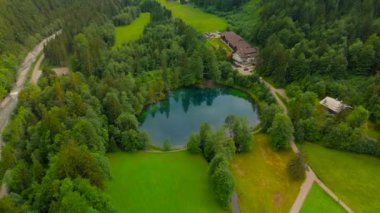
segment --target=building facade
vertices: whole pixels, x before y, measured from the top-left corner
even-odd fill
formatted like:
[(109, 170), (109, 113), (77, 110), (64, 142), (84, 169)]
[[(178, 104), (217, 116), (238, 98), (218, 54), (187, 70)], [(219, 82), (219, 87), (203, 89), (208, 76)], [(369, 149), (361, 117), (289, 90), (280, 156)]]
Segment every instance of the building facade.
[(258, 50), (252, 46), (242, 38), (240, 36), (233, 32), (225, 32), (221, 33), (221, 38), (226, 44), (230, 46), (230, 47), (233, 51), (233, 57), (232, 55), (233, 60), (239, 64), (246, 65), (254, 65), (258, 62), (257, 61), (256, 59), (258, 54)]

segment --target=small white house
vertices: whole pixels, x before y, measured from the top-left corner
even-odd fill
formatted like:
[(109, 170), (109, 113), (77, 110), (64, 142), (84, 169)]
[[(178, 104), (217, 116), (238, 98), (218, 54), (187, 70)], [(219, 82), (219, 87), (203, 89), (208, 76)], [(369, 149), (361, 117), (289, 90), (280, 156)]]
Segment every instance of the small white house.
[(336, 114), (338, 114), (347, 108), (349, 108), (351, 107), (347, 105), (337, 99), (332, 98), (328, 96), (321, 101), (320, 100), (320, 104), (327, 108), (330, 111)]

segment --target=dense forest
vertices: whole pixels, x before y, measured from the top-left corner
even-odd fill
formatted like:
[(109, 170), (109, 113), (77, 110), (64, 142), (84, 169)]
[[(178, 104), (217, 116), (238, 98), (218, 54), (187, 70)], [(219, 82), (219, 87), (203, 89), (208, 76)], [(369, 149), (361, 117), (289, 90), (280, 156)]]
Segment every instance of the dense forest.
[[(305, 141), (318, 142), (330, 147), (357, 152), (373, 154), (379, 156), (380, 146), (378, 139), (367, 134), (369, 123), (375, 123), (376, 127), (370, 127), (380, 129), (380, 78), (379, 74), (380, 66), (380, 1), (367, 0), (363, 1), (293, 1), (289, 2), (279, 1), (265, 1), (253, 0), (238, 9), (226, 11), (221, 9), (214, 12), (229, 19), (232, 29), (260, 48), (260, 59), (257, 71), (262, 75), (269, 78), (279, 86), (286, 87), (290, 99), (288, 105), (296, 131), (296, 141), (301, 142)], [(339, 116), (332, 116), (328, 113), (324, 113), (318, 102), (326, 96), (330, 96), (342, 100), (354, 108)], [(275, 108), (270, 108), (263, 110), (274, 114)]]
[(248, 1), (249, 0), (194, 0), (190, 2), (193, 3), (198, 6), (203, 8), (206, 10), (211, 11), (215, 11), (219, 10), (224, 11), (228, 11), (239, 7)]
[[(320, 141), (327, 146), (356, 152), (373, 154), (379, 156), (380, 146), (378, 140), (366, 134), (367, 120), (371, 120), (380, 126), (380, 89), (379, 85), (380, 53), (380, 3), (376, 1), (335, 1), (322, 4), (311, 1), (304, 1), (291, 4), (284, 4), (282, 8), (289, 8), (277, 17), (269, 14), (280, 14), (272, 3), (264, 4), (260, 22), (254, 41), (259, 44), (263, 43), (261, 73), (272, 78), (280, 84), (287, 84), (294, 82), (288, 87), (288, 91), (293, 98), (290, 102), (291, 116), (296, 127), (296, 140), (301, 141), (309, 141), (316, 142)], [(316, 103), (326, 95), (339, 98), (355, 108), (351, 112), (337, 118), (326, 116), (321, 117)], [(311, 11), (306, 14), (301, 12), (306, 10)], [(295, 102), (304, 103), (301, 107)]]
[[(366, 134), (366, 126), (369, 121), (380, 127), (380, 77), (378, 73), (380, 66), (380, 4), (374, 0), (358, 1), (255, 1), (192, 1), (198, 6), (226, 17), (231, 23), (231, 28), (260, 48), (260, 61), (257, 72), (270, 79), (276, 84), (287, 88), (289, 117), (279, 108), (258, 75), (242, 76), (233, 70), (224, 52), (213, 49), (206, 45), (204, 37), (180, 20), (173, 18), (171, 12), (161, 6), (155, 1), (82, 0), (70, 1), (59, 0), (11, 1), (0, 2), (0, 98), (5, 95), (14, 81), (15, 71), (23, 53), (41, 38), (59, 29), (63, 29), (63, 33), (47, 45), (44, 52), (47, 60), (43, 76), (37, 85), (30, 85), (19, 94), (19, 106), (3, 135), (5, 145), (1, 154), (0, 175), (8, 185), (10, 193), (7, 198), (0, 200), (0, 211), (11, 212), (27, 212), (31, 211), (48, 212), (115, 212), (108, 198), (104, 193), (105, 182), (111, 178), (107, 159), (105, 153), (119, 150), (126, 151), (146, 150), (150, 145), (148, 133), (139, 131), (138, 116), (146, 106), (163, 99), (170, 90), (209, 81), (219, 84), (236, 87), (250, 94), (260, 106), (261, 130), (270, 134), (272, 150), (287, 150), (294, 133), (297, 142), (317, 142), (333, 148), (380, 156), (380, 142)], [(227, 117), (224, 128), (213, 131), (207, 123), (202, 126), (199, 133), (195, 133), (189, 138), (188, 149), (191, 153), (201, 153), (210, 164), (209, 176), (218, 201), (227, 208), (235, 185), (228, 165), (234, 153), (249, 151), (253, 140), (245, 119), (234, 117)], [(113, 48), (115, 40), (115, 26), (130, 24), (142, 12), (150, 12), (151, 21), (138, 41), (126, 43), (119, 48)], [(354, 108), (339, 116), (334, 116), (322, 110), (317, 101), (327, 95), (342, 99)], [(71, 68), (70, 75), (59, 77), (48, 67), (67, 66)], [(231, 137), (226, 138), (226, 130)]]
[(380, 54), (380, 39), (378, 35), (380, 31), (380, 2), (367, 0), (369, 1), (328, 1), (324, 3), (313, 1), (295, 1), (288, 4), (278, 1), (264, 2), (262, 6), (261, 18), (258, 29), (254, 38), (254, 42), (263, 46), (262, 53), (262, 73), (273, 78), (281, 84), (292, 82), (303, 78), (309, 75), (326, 75), (335, 79), (339, 79), (354, 75), (374, 75), (380, 68), (379, 58)]
[[(140, 4), (134, 4), (108, 17), (106, 12), (86, 25), (78, 19), (67, 20), (64, 27), (64, 32), (45, 48), (45, 53), (49, 66), (71, 66), (73, 71), (68, 76), (58, 77), (48, 68), (37, 86), (29, 85), (20, 95), (20, 104), (11, 122), (3, 134), (5, 145), (2, 153), (1, 172), (9, 188), (10, 193), (8, 197), (0, 201), (1, 210), (14, 212), (36, 210), (43, 212), (70, 212), (74, 209), (81, 212), (89, 210), (101, 212), (114, 212), (108, 198), (103, 192), (105, 181), (110, 178), (108, 160), (104, 157), (104, 153), (119, 150), (134, 151), (147, 149), (150, 144), (148, 133), (139, 131), (137, 117), (146, 105), (157, 102), (166, 96), (167, 92), (173, 89), (206, 81), (237, 83), (249, 86), (258, 81), (257, 76), (249, 79), (240, 76), (233, 72), (227, 58), (207, 46), (202, 36), (178, 19), (173, 19), (170, 12), (154, 1), (145, 1)], [(129, 22), (138, 16), (140, 12), (150, 12), (152, 19), (140, 40), (128, 43), (117, 49), (113, 48), (114, 38), (114, 26)], [(264, 87), (258, 84), (252, 87), (257, 91), (258, 97), (268, 97), (269, 102), (273, 102)], [(221, 201), (226, 207), (234, 186), (229, 184), (229, 191)], [(225, 172), (230, 174), (229, 170), (220, 170), (217, 174)], [(223, 190), (225, 187), (215, 187), (215, 190)], [(209, 162), (215, 156), (210, 154)]]
[(123, 5), (129, 3), (126, 1), (113, 0), (109, 1), (98, 0), (94, 1), (88, 0), (71, 1), (61, 0), (38, 0), (34, 1), (12, 0), (4, 0), (0, 2), (0, 99), (5, 96), (14, 82), (18, 66), (26, 53), (43, 38), (51, 34), (59, 29), (68, 29), (64, 31), (76, 32), (84, 26), (93, 21), (102, 21), (109, 15), (117, 13)]

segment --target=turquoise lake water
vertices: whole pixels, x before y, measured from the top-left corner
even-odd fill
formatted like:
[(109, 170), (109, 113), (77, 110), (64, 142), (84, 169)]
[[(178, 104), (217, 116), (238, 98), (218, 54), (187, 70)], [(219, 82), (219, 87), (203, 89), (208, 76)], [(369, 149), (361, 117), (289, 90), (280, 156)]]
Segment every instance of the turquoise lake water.
[(235, 115), (246, 118), (252, 127), (256, 126), (259, 122), (257, 106), (254, 102), (245, 97), (245, 94), (237, 90), (229, 88), (185, 88), (171, 92), (165, 100), (150, 106), (144, 111), (140, 117), (140, 130), (144, 130), (148, 132), (154, 145), (162, 146), (165, 140), (170, 140), (173, 147), (181, 147), (185, 146), (190, 135), (194, 132), (198, 132), (200, 127), (203, 122), (207, 122), (215, 128), (217, 128), (224, 124), (225, 118), (229, 115)]

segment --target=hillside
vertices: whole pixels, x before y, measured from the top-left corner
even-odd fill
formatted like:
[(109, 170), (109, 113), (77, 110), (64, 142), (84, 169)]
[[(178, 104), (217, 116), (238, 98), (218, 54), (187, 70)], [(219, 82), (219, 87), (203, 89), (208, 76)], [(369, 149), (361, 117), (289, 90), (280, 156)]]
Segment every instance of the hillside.
[(76, 32), (82, 27), (91, 21), (104, 19), (104, 15), (116, 14), (122, 4), (120, 1), (116, 0), (107, 1), (106, 5), (103, 0), (79, 0), (75, 1), (59, 0), (42, 0), (34, 1), (12, 0), (1, 0), (0, 3), (0, 99), (2, 99), (9, 90), (15, 79), (16, 71), (25, 53), (45, 37), (62, 28), (71, 29), (67, 32)]

